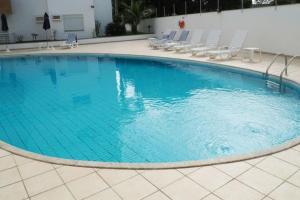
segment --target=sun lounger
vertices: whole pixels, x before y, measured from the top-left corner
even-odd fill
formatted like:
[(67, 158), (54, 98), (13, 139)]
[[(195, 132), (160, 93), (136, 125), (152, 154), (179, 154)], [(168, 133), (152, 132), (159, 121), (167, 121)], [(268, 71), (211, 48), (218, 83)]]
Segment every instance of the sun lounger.
[(208, 55), (210, 59), (219, 59), (226, 60), (230, 59), (238, 54), (242, 48), (243, 44), (246, 39), (247, 35), (247, 31), (238, 30), (240, 31), (236, 31), (236, 32), (229, 45), (229, 46), (220, 47), (218, 50), (211, 51), (207, 52)]
[(190, 31), (188, 30), (183, 30), (180, 34), (180, 38), (179, 36), (178, 40), (170, 42), (168, 42), (162, 45), (162, 48), (167, 51), (172, 50), (173, 50), (173, 47), (177, 45), (181, 45), (182, 44), (187, 43), (188, 37), (190, 33)]
[(193, 56), (197, 56), (202, 55), (200, 56), (206, 55), (206, 51), (207, 52), (210, 50), (216, 49), (218, 45), (220, 39), (221, 31), (219, 30), (214, 30), (210, 31), (207, 38), (206, 43), (204, 46), (193, 48), (191, 50)]
[(62, 47), (72, 48), (77, 47), (78, 47), (77, 35), (73, 33), (69, 33), (66, 40), (62, 45)]
[(192, 48), (196, 48), (199, 47), (204, 46), (201, 42), (203, 34), (204, 33), (203, 30), (196, 30), (191, 32), (191, 40), (188, 42), (184, 42), (180, 44), (174, 46), (173, 48), (176, 52), (181, 53), (185, 53), (189, 52)]
[(168, 39), (169, 35), (171, 31), (169, 30), (168, 30), (164, 32), (159, 36), (157, 37), (148, 38), (149, 45), (151, 48), (153, 44), (161, 40), (165, 40)]
[(152, 44), (152, 48), (157, 49), (161, 48), (164, 44), (170, 42), (174, 41), (174, 39), (176, 35), (177, 33), (178, 35), (177, 31), (171, 31), (167, 38), (168, 39), (164, 39), (156, 41)]

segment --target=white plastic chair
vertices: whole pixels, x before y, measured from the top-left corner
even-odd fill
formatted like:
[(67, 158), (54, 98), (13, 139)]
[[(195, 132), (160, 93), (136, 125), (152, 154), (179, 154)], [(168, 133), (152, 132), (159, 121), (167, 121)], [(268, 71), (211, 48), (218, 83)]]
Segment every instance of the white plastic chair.
[(218, 45), (220, 40), (221, 32), (220, 30), (213, 30), (209, 32), (207, 37), (206, 44), (204, 46), (193, 48), (191, 50), (193, 56), (202, 55), (206, 55), (206, 52), (210, 50), (216, 49)]
[(200, 47), (204, 45), (201, 43), (201, 39), (202, 41), (204, 31), (199, 29), (197, 29), (191, 32), (191, 34), (190, 41), (185, 43), (180, 44), (173, 47), (176, 52), (181, 53), (185, 53), (189, 52), (192, 48)]
[(207, 52), (208, 55), (210, 59), (221, 59), (226, 60), (230, 59), (235, 56), (237, 56), (240, 51), (242, 48), (245, 40), (246, 40), (248, 32), (244, 30), (238, 30), (234, 35), (229, 45), (228, 46), (220, 47), (219, 50), (216, 50)]
[(164, 40), (168, 38), (171, 31), (172, 30), (169, 30), (162, 32), (158, 37), (154, 37), (148, 38), (149, 46), (152, 47), (152, 45), (156, 42), (160, 40)]
[(76, 34), (72, 33), (69, 33), (66, 40), (62, 45), (64, 47), (71, 48), (78, 47), (78, 43)]
[(166, 43), (174, 41), (175, 36), (178, 34), (178, 33), (179, 32), (174, 30), (170, 32), (167, 38), (168, 39), (164, 39), (156, 41), (152, 44), (152, 48), (154, 49), (158, 49), (160, 48)]
[(173, 47), (177, 45), (183, 44), (187, 42), (189, 34), (190, 34), (190, 31), (188, 30), (185, 30), (181, 31), (180, 35), (178, 39), (178, 40), (173, 41), (164, 43), (162, 46), (163, 49), (167, 51), (169, 50), (173, 50)]

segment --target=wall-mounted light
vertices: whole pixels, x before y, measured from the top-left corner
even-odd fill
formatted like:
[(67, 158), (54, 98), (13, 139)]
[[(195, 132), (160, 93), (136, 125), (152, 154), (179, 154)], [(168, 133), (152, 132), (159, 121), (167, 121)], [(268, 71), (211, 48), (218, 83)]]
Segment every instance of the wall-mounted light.
[(94, 9), (96, 7), (94, 5), (90, 5), (92, 6), (90, 7)]

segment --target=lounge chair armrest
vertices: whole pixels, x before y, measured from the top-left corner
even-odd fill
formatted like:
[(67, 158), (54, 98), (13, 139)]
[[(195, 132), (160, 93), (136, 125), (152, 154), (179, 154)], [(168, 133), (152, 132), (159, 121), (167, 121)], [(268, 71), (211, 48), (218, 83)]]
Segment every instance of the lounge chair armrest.
[(196, 47), (201, 47), (206, 46), (202, 43), (196, 43), (198, 44), (194, 44), (193, 47), (198, 48)]
[(177, 44), (184, 45), (188, 45), (190, 43), (186, 41), (182, 41)]
[(236, 47), (229, 48), (233, 51), (240, 51), (240, 48)]
[(218, 47), (218, 50), (225, 50), (229, 49), (229, 46), (222, 46)]

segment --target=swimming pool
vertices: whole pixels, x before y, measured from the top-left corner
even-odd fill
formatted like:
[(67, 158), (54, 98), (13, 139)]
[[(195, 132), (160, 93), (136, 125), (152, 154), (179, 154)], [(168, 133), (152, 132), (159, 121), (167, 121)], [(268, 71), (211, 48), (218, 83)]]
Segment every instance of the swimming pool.
[(0, 94), (0, 139), (6, 143), (30, 152), (52, 157), (75, 160), (126, 163), (156, 163), (192, 161), (200, 161), (240, 155), (268, 150), (300, 137), (300, 117), (299, 90), (295, 85), (287, 84), (286, 93), (281, 93), (267, 87), (261, 74), (205, 63), (158, 58), (112, 55), (54, 55), (52, 56), (25, 56), (0, 59), (1, 75)]

